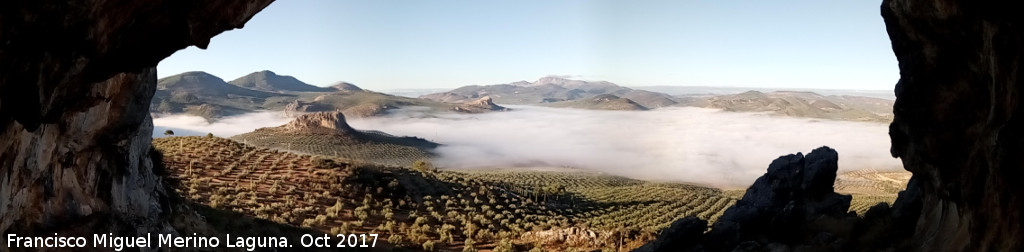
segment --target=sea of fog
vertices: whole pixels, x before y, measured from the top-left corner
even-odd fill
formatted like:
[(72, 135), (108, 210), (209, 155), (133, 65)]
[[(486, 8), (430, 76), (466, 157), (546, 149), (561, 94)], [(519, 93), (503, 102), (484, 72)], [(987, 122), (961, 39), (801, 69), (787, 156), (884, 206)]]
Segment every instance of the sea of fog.
[[(900, 162), (890, 156), (887, 124), (878, 123), (852, 122), (783, 117), (760, 113), (740, 113), (688, 107), (676, 107), (645, 111), (602, 111), (523, 106), (512, 106), (513, 111), (477, 114), (431, 114), (416, 108), (402, 109), (383, 117), (349, 120), (350, 124), (357, 129), (382, 131), (395, 135), (417, 136), (443, 144), (438, 150), (440, 157), (434, 162), (438, 166), (451, 169), (554, 166), (566, 166), (649, 180), (690, 182), (732, 188), (746, 187), (762, 174), (773, 159), (786, 154), (809, 151), (826, 144), (839, 152), (839, 167), (841, 171), (868, 169), (900, 169)], [(272, 111), (228, 118), (211, 124), (202, 119), (180, 116), (153, 119), (159, 136), (167, 128), (205, 135), (207, 131), (219, 136), (229, 136), (262, 127), (281, 125), (289, 120)]]
[(187, 115), (154, 115), (153, 122), (154, 126), (153, 137), (163, 137), (166, 130), (172, 130), (175, 136), (205, 136), (208, 132), (220, 137), (228, 137), (252, 131), (259, 128), (280, 126), (289, 122), (291, 118), (285, 117), (283, 113), (278, 111), (264, 111), (235, 116), (225, 117), (211, 123), (202, 117)]

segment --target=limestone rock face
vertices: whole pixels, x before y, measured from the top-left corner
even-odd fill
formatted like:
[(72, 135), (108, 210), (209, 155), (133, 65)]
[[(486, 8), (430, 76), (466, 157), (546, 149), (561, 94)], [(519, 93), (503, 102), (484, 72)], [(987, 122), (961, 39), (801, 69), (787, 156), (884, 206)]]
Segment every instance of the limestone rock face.
[(205, 49), (211, 37), (223, 31), (240, 27), (256, 13), (269, 4), (270, 0), (240, 1), (163, 0), (131, 2), (108, 0), (63, 1), (41, 0), (37, 1), (0, 1), (0, 148), (0, 233), (24, 235), (50, 235), (54, 232), (68, 235), (112, 232), (116, 235), (134, 235), (147, 232), (169, 232), (169, 226), (163, 218), (169, 213), (159, 173), (150, 160), (152, 125), (149, 115), (150, 102), (156, 89), (156, 63), (178, 50), (193, 44)]
[(357, 131), (348, 125), (342, 112), (338, 111), (332, 112), (317, 112), (298, 116), (294, 120), (283, 126), (285, 129), (293, 131), (318, 131), (325, 130), (342, 133), (352, 133)]
[(474, 113), (479, 113), (491, 111), (507, 111), (508, 108), (503, 107), (494, 103), (492, 99), (488, 95), (480, 98), (473, 101), (465, 102), (460, 105), (453, 107), (452, 111), (453, 110), (457, 112)]
[(881, 10), (899, 65), (901, 76), (895, 90), (894, 120), (890, 127), (893, 156), (901, 158), (905, 168), (914, 174), (907, 191), (920, 196), (921, 211), (912, 242), (922, 251), (1024, 251), (1024, 182), (1024, 103), (1021, 98), (1024, 91), (1024, 70), (1021, 66), (1024, 58), (1024, 16), (1019, 15), (1019, 6), (1012, 2), (955, 0), (941, 1), (884, 0)]
[(284, 107), (283, 112), (286, 116), (291, 117), (296, 117), (307, 113), (316, 112), (320, 112), (330, 110), (330, 108), (319, 103), (312, 103), (295, 100)]

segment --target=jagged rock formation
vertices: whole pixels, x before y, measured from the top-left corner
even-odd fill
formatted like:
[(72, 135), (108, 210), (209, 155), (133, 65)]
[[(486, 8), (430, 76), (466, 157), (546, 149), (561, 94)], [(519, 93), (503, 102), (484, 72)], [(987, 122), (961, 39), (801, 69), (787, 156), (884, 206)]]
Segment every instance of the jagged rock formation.
[(496, 104), (493, 101), (489, 96), (485, 96), (474, 101), (466, 102), (456, 106), (451, 109), (457, 112), (472, 113), (479, 113), (491, 111), (508, 111), (509, 109)]
[(851, 196), (834, 193), (832, 183), (836, 177), (838, 153), (827, 147), (820, 147), (805, 156), (799, 153), (778, 158), (771, 163), (766, 174), (757, 179), (747, 190), (742, 199), (725, 211), (723, 215), (705, 235), (701, 233), (706, 227), (702, 220), (692, 218), (679, 220), (662, 236), (678, 238), (649, 244), (641, 250), (652, 251), (732, 251), (736, 249), (759, 250), (782, 249), (793, 249), (809, 251), (840, 250), (848, 247), (847, 240), (841, 239), (849, 237), (859, 220), (855, 214), (849, 211)]
[[(1017, 12), (1016, 3), (1002, 2), (884, 0), (881, 10), (900, 69), (901, 77), (895, 88), (894, 118), (890, 128), (893, 156), (901, 158), (905, 168), (914, 175), (891, 208), (883, 204), (874, 207), (852, 225), (851, 233), (826, 236), (811, 241), (832, 241), (845, 243), (825, 243), (828, 249), (875, 251), (886, 249), (924, 251), (1024, 251), (1024, 183), (1019, 183), (1024, 176), (1024, 135), (1024, 103), (1020, 102), (1024, 85), (1019, 64), (1024, 56), (1024, 30), (1018, 28), (1024, 20)], [(742, 224), (735, 235), (714, 231), (722, 224), (717, 224), (704, 236), (684, 236), (686, 232), (664, 235), (673, 239), (704, 239), (698, 244), (670, 248), (668, 240), (647, 244), (646, 249), (661, 251), (699, 250), (708, 244), (728, 244), (719, 241), (732, 241), (745, 236)], [(760, 242), (735, 244), (739, 250), (774, 250), (794, 240), (786, 237), (774, 237)], [(700, 230), (691, 220), (684, 219), (677, 224), (685, 231)], [(806, 229), (807, 222), (788, 221), (780, 223), (789, 228)], [(774, 229), (753, 234), (762, 237), (779, 236)], [(729, 209), (725, 215), (735, 214), (741, 210)], [(756, 219), (758, 213), (740, 215)]]
[(150, 102), (157, 87), (155, 67), (160, 60), (189, 45), (205, 48), (211, 37), (225, 30), (239, 28), (256, 13), (269, 4), (270, 0), (244, 1), (160, 1), (132, 2), (99, 0), (83, 1), (4, 1), (0, 2), (0, 110), (0, 233), (23, 235), (87, 235), (110, 232), (122, 236), (171, 231), (165, 219), (169, 209), (159, 175), (150, 159), (152, 124), (148, 116)]
[(284, 107), (283, 111), (286, 116), (293, 117), (313, 112), (318, 112), (329, 111), (330, 107), (319, 103), (311, 102), (313, 103), (295, 100)]
[[(894, 120), (890, 127), (893, 156), (901, 158), (906, 169), (914, 173), (907, 189), (908, 193), (920, 195), (921, 212), (912, 241), (921, 251), (1023, 251), (1024, 247), (1024, 179), (1024, 106), (1021, 98), (1024, 91), (1021, 63), (1024, 58), (1024, 16), (1019, 15), (1017, 3), (984, 1), (929, 1), (887, 0), (882, 3), (882, 13), (902, 75), (895, 90)], [(914, 198), (900, 196), (900, 200), (910, 201)]]
[(316, 131), (327, 130), (333, 132), (348, 134), (356, 133), (356, 131), (348, 125), (342, 112), (319, 112), (300, 116), (294, 120), (283, 126), (283, 129), (290, 131)]

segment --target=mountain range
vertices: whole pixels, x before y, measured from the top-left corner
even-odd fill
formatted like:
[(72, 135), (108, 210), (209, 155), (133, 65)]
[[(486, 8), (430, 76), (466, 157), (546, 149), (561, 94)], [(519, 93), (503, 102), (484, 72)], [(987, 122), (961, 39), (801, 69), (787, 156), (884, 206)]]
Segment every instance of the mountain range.
[(292, 116), (315, 112), (340, 111), (350, 118), (369, 117), (387, 114), (390, 110), (411, 107), (427, 108), (431, 112), (477, 113), (509, 110), (498, 104), (527, 105), (602, 110), (632, 110), (639, 111), (674, 106), (687, 106), (713, 108), (733, 112), (769, 112), (783, 116), (855, 121), (888, 122), (892, 119), (893, 100), (849, 95), (822, 95), (813, 92), (781, 91), (768, 92), (752, 91), (732, 94), (704, 95), (695, 94), (675, 95), (623, 87), (610, 82), (576, 80), (552, 76), (544, 77), (532, 82), (522, 81), (501, 84), (464, 86), (449, 91), (423, 95), (416, 98), (387, 94), (363, 89), (352, 83), (338, 82), (328, 87), (314, 86), (292, 77), (265, 70), (256, 72), (228, 81), (204, 72), (187, 72), (159, 79), (156, 92), (151, 105), (151, 112), (162, 114), (189, 114), (203, 117), (211, 121), (221, 117), (265, 110), (282, 111)]
[(656, 92), (623, 87), (607, 81), (595, 81), (573, 80), (549, 75), (532, 82), (521, 81), (504, 84), (463, 86), (449, 91), (423, 95), (419, 98), (445, 102), (461, 102), (482, 97), (491, 97), (496, 103), (604, 110), (645, 110), (673, 106), (686, 106), (712, 108), (733, 112), (770, 112), (783, 116), (854, 121), (887, 122), (892, 120), (892, 100), (860, 96), (842, 95), (823, 95), (812, 92), (782, 91), (767, 92), (753, 91), (729, 94), (687, 95), (672, 95)]
[[(444, 102), (461, 102), (486, 96), (490, 97), (498, 104), (537, 105), (538, 104), (545, 105), (594, 97), (608, 94), (627, 99), (641, 106), (635, 109), (642, 110), (671, 106), (679, 103), (671, 96), (666, 94), (634, 89), (623, 87), (607, 81), (591, 81), (575, 80), (552, 76), (547, 76), (533, 82), (521, 81), (504, 84), (488, 85), (474, 85), (461, 87), (450, 91), (419, 96), (421, 98)], [(591, 109), (602, 109), (602, 106), (590, 106), (592, 103), (566, 103), (555, 106)]]
[(489, 99), (468, 101), (464, 103), (448, 103), (386, 94), (363, 89), (351, 83), (339, 82), (329, 87), (318, 87), (301, 81), (293, 77), (280, 75), (273, 72), (264, 70), (246, 75), (230, 81), (226, 81), (209, 73), (201, 72), (187, 72), (159, 79), (156, 92), (150, 107), (151, 112), (159, 114), (187, 114), (203, 117), (211, 121), (222, 117), (266, 110), (277, 110), (294, 115), (316, 112), (331, 111), (342, 111), (346, 116), (354, 118), (382, 115), (393, 109), (408, 107), (423, 107), (435, 112), (450, 111), (465, 113), (479, 113), (493, 111), (503, 111), (508, 109), (492, 103)]

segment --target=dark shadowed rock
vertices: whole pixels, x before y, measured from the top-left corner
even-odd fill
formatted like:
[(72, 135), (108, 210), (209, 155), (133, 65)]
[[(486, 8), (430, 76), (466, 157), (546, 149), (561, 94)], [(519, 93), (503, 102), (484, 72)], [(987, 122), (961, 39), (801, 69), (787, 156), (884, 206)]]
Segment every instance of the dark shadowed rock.
[(692, 216), (674, 221), (668, 228), (664, 229), (654, 241), (643, 246), (637, 249), (637, 251), (697, 251), (702, 250), (701, 245), (701, 237), (707, 228), (708, 222)]
[(840, 238), (849, 237), (859, 221), (856, 215), (848, 211), (852, 197), (835, 193), (832, 187), (838, 168), (838, 153), (829, 147), (820, 147), (805, 156), (799, 153), (780, 157), (770, 164), (765, 174), (757, 179), (747, 190), (742, 199), (726, 210), (707, 233), (694, 235), (696, 229), (703, 231), (703, 225), (693, 220), (682, 219), (673, 224), (678, 230), (669, 229), (653, 242), (639, 251), (759, 251), (770, 249), (803, 248), (813, 250), (832, 250), (849, 248), (848, 241)]
[(805, 157), (800, 153), (780, 157), (772, 162), (766, 174), (756, 180), (748, 189), (742, 199), (726, 211), (708, 234), (709, 248), (716, 249), (731, 249), (740, 242), (752, 241), (764, 244), (779, 242), (789, 245), (807, 244), (806, 236), (824, 232), (842, 232), (842, 227), (823, 226), (816, 223), (822, 219), (831, 219), (840, 223), (856, 216), (848, 213), (851, 197), (834, 193), (832, 186), (837, 170), (838, 154), (832, 148), (822, 147), (813, 151)]
[[(894, 53), (899, 62), (901, 77), (895, 88), (894, 120), (890, 127), (893, 156), (901, 158), (905, 168), (914, 174), (907, 191), (920, 196), (920, 213), (912, 241), (921, 251), (1024, 251), (1024, 159), (1024, 77), (1024, 70), (1020, 62), (1024, 61), (1024, 16), (1020, 15), (1019, 3), (1006, 1), (931, 1), (885, 0), (881, 8)], [(905, 199), (902, 195), (895, 205), (899, 205)]]
[(170, 207), (159, 176), (150, 158), (152, 123), (148, 116), (151, 98), (156, 90), (156, 65), (160, 60), (189, 45), (205, 48), (213, 36), (227, 30), (239, 28), (256, 13), (269, 4), (269, 0), (243, 1), (142, 1), (134, 2), (101, 0), (71, 1), (0, 1), (0, 86), (0, 233), (26, 236), (60, 234), (64, 236), (87, 236), (111, 232), (116, 236), (135, 236), (149, 232), (173, 233), (166, 221)]

